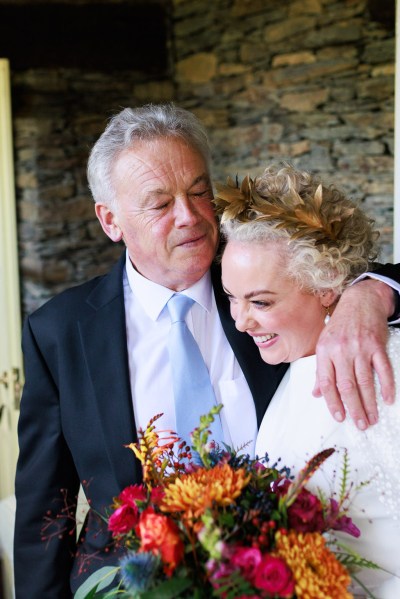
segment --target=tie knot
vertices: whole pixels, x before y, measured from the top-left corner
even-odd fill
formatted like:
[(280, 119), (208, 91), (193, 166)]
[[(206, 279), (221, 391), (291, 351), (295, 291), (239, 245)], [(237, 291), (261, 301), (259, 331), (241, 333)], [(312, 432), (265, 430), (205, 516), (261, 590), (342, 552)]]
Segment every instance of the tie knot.
[(188, 311), (194, 302), (192, 298), (182, 294), (174, 294), (170, 299), (167, 304), (167, 305), (172, 323), (180, 321), (184, 321), (186, 315)]

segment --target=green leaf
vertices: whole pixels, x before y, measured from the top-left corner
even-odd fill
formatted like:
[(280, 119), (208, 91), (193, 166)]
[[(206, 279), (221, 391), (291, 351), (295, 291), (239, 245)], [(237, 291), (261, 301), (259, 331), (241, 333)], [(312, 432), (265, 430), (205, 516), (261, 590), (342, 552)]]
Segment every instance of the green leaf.
[(153, 589), (149, 591), (144, 592), (140, 594), (141, 599), (173, 599), (191, 587), (193, 583), (191, 579), (185, 578), (176, 578), (174, 579), (169, 579), (158, 585)]
[(363, 589), (366, 594), (365, 597), (367, 597), (371, 599), (378, 599), (376, 596), (371, 593), (367, 587), (363, 584), (359, 578), (354, 575), (352, 575), (353, 580)]
[(92, 599), (96, 596), (97, 592), (102, 590), (112, 583), (117, 574), (119, 567), (111, 566), (106, 566), (96, 571), (79, 587), (74, 596), (74, 599)]

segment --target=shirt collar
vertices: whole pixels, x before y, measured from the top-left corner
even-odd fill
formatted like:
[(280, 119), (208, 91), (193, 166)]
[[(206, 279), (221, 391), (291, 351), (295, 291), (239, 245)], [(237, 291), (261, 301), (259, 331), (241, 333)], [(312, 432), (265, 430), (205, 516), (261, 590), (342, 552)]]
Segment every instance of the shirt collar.
[[(126, 272), (129, 285), (131, 291), (149, 317), (154, 321), (156, 321), (169, 300), (175, 292), (144, 277), (134, 268), (129, 257), (128, 251), (126, 251)], [(208, 312), (210, 312), (212, 307), (212, 289), (210, 273), (209, 270), (201, 279), (182, 293), (190, 297)]]

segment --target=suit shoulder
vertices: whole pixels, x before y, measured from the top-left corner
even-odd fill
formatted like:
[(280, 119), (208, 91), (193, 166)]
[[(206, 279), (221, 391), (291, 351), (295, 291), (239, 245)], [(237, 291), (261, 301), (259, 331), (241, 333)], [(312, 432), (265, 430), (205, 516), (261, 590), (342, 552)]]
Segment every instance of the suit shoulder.
[(84, 302), (93, 289), (103, 280), (106, 275), (102, 275), (80, 284), (66, 289), (47, 301), (30, 315), (29, 316), (30, 319), (35, 319), (47, 314), (54, 312), (58, 312), (66, 308), (71, 311), (76, 306)]
[(120, 259), (108, 273), (101, 275), (81, 284), (68, 288), (52, 298), (31, 314), (27, 319), (32, 323), (39, 322), (46, 320), (59, 321), (72, 319), (78, 319), (86, 314), (91, 313), (99, 306), (108, 303), (118, 296), (123, 296), (123, 274), (124, 260)]

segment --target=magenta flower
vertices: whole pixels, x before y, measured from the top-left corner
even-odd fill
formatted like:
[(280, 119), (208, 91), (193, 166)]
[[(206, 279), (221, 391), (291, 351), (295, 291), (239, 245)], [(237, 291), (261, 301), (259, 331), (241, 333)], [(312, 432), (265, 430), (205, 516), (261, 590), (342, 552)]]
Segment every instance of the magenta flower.
[(127, 487), (122, 491), (118, 497), (120, 502), (136, 508), (136, 501), (146, 501), (146, 492), (143, 485), (132, 485)]
[(325, 528), (322, 504), (318, 498), (307, 490), (303, 488), (293, 504), (289, 507), (288, 511), (289, 527), (299, 532), (322, 532)]
[(247, 547), (237, 546), (234, 551), (231, 557), (231, 563), (236, 567), (240, 568), (242, 574), (245, 579), (252, 582), (256, 573), (258, 567), (262, 560), (262, 555), (259, 549), (255, 547)]
[(256, 588), (266, 591), (268, 594), (282, 598), (291, 597), (294, 592), (294, 582), (291, 571), (287, 565), (282, 559), (269, 555), (265, 555), (257, 570), (253, 583)]
[(108, 529), (112, 532), (114, 536), (118, 535), (125, 534), (133, 530), (137, 523), (138, 523), (139, 515), (137, 507), (133, 507), (127, 504), (123, 504), (123, 505), (116, 509), (110, 517), (108, 524)]
[(361, 532), (357, 526), (353, 522), (351, 518), (345, 515), (339, 516), (339, 506), (337, 501), (331, 498), (330, 501), (331, 512), (330, 517), (333, 520), (330, 523), (331, 529), (344, 532), (356, 538), (360, 536)]

